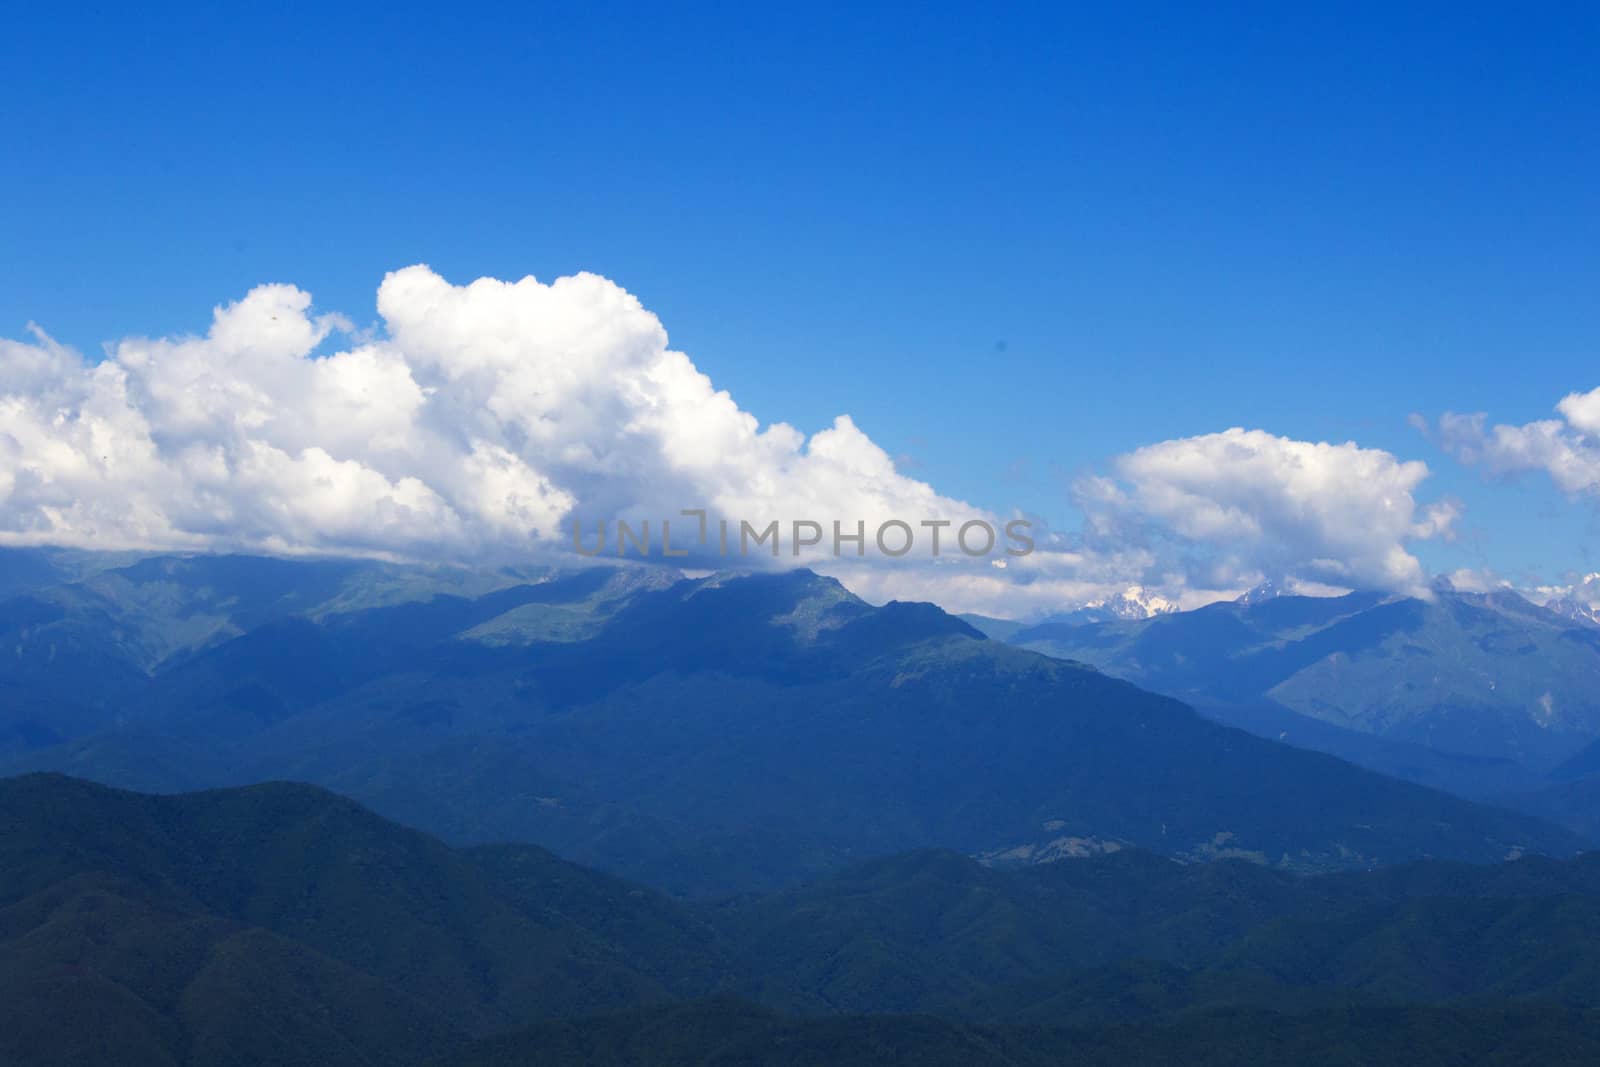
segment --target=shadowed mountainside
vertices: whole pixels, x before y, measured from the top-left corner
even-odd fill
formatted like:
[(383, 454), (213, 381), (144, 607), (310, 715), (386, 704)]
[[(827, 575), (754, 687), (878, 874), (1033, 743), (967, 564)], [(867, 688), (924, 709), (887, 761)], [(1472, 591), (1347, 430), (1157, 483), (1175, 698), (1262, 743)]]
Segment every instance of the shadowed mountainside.
[[(663, 572), (609, 568), (502, 583), (479, 593), (439, 592), (427, 574), (412, 577), (430, 593), (393, 592), (410, 572), (389, 568), (373, 594), (374, 572), (269, 584), (268, 604), (229, 615), (258, 625), (149, 670), (120, 705), (119, 724), (14, 755), (11, 770), (54, 769), (130, 787), (170, 790), (284, 778), (317, 782), (459, 844), (525, 840), (676, 893), (705, 894), (794, 883), (870, 856), (936, 846), (1018, 865), (1130, 845), (1188, 859), (1240, 855), (1295, 871), (1387, 863), (1428, 856), (1491, 861), (1525, 850), (1569, 854), (1580, 840), (1543, 822), (1472, 804), (1213, 724), (1181, 705), (1086, 668), (994, 642), (929, 604), (865, 605), (834, 582), (804, 571), (666, 582)], [(140, 563), (135, 572), (171, 583), (186, 565)], [(285, 614), (285, 587), (316, 608)]]

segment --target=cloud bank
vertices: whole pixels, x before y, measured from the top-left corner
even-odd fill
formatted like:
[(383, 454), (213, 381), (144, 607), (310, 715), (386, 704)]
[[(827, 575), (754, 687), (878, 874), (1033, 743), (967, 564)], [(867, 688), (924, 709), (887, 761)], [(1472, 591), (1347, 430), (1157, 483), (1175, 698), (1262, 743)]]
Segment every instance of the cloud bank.
[[(310, 295), (291, 285), (264, 285), (216, 311), (205, 336), (119, 340), (95, 363), (32, 328), (29, 341), (0, 341), (0, 544), (375, 555), (497, 561), (571, 552), (571, 522), (672, 517), (688, 506), (737, 519), (865, 522), (984, 519), (1000, 527), (1008, 518), (951, 498), (898, 471), (890, 457), (845, 415), (811, 436), (781, 422), (764, 427), (669, 344), (661, 322), (624, 289), (597, 275), (453, 285), (423, 265), (388, 274), (377, 292), (381, 326), (365, 336), (340, 316), (315, 313)], [(807, 557), (876, 596), (921, 596), (957, 608), (1020, 615), (1063, 609), (1140, 584), (1190, 602), (1229, 594), (1260, 578), (1415, 591), (1424, 583), (1408, 542), (1449, 532), (1450, 507), (1419, 505), (1413, 496), (1428, 470), (1373, 449), (1293, 441), (1256, 431), (1232, 431), (1144, 447), (1115, 461), (1113, 477), (1085, 479), (1075, 494), (1088, 519), (1081, 535), (1039, 530), (1039, 551), (1024, 558), (884, 560), (868, 538), (864, 560)], [(1584, 401), (1568, 419), (1600, 419), (1600, 401)]]

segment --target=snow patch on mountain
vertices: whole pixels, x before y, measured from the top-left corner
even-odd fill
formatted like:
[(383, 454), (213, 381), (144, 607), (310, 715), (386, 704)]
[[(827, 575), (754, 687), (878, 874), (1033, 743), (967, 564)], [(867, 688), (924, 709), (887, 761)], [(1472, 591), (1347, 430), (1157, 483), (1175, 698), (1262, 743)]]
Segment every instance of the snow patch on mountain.
[(1133, 585), (1112, 596), (1089, 601), (1073, 610), (1048, 617), (1044, 622), (1081, 624), (1122, 620), (1140, 620), (1181, 611), (1179, 603), (1138, 585)]
[(1569, 620), (1592, 626), (1600, 627), (1600, 573), (1590, 573), (1569, 586), (1561, 587), (1543, 587), (1537, 591), (1549, 597), (1542, 602), (1545, 608)]

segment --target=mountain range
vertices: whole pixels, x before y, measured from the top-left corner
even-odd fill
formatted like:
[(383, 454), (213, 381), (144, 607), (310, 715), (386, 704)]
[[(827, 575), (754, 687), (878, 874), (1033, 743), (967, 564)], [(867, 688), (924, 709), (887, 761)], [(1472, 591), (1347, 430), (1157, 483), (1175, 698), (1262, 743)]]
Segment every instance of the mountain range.
[(1600, 627), (1600, 596), (1600, 574), (1588, 574), (1571, 587), (1544, 601), (1545, 608), (1569, 620), (1592, 626)]
[(1016, 646), (1086, 663), (1150, 689), (1180, 698), (1213, 719), (1307, 748), (1328, 752), (1375, 770), (1478, 799), (1516, 806), (1591, 833), (1595, 824), (1570, 797), (1595, 786), (1572, 783), (1571, 760), (1600, 737), (1600, 629), (1504, 590), (1485, 594), (1440, 589), (1428, 600), (1360, 592), (1338, 597), (1255, 596), (1147, 619), (984, 627), (989, 633)]
[[(687, 578), (649, 567), (478, 572), (339, 561), (304, 562), (232, 557), (164, 557), (132, 561), (37, 560), (14, 568), (0, 612), (0, 643), (17, 651), (0, 666), (8, 771), (57, 770), (124, 787), (166, 792), (284, 779), (319, 783), (459, 846), (521, 840), (676, 894), (703, 895), (788, 886), (870, 857), (923, 848), (947, 848), (1005, 867), (1134, 847), (1188, 860), (1241, 856), (1282, 870), (1317, 871), (1435, 857), (1487, 862), (1526, 852), (1572, 855), (1586, 839), (1541, 819), (1468, 801), (1231, 728), (1089, 666), (996, 641), (929, 604), (866, 605), (833, 581), (803, 572)], [(1116, 635), (1138, 625), (1215, 648), (1225, 635), (1190, 613), (1058, 632)], [(1280, 598), (1240, 612), (1357, 609)], [(1561, 721), (1577, 720), (1582, 694), (1560, 689)], [(1156, 662), (1164, 685), (1192, 651)], [(1041, 627), (1011, 640), (1036, 645)], [(1564, 649), (1562, 631), (1540, 639)]]
[(1600, 862), (1536, 857), (1481, 867), (1435, 861), (1307, 877), (1239, 860), (1184, 864), (1134, 848), (1065, 863), (995, 870), (954, 852), (924, 851), (880, 858), (791, 889), (687, 904), (520, 844), (456, 849), (313, 786), (279, 783), (172, 796), (138, 795), (52, 774), (0, 780), (0, 1061), (41, 1065), (114, 1062), (124, 1067), (222, 1062), (263, 1064), (1116, 1063), (1298, 1059), (1308, 1063), (1371, 1062), (1406, 1047), (1409, 1062), (1587, 1062), (1600, 1048)]

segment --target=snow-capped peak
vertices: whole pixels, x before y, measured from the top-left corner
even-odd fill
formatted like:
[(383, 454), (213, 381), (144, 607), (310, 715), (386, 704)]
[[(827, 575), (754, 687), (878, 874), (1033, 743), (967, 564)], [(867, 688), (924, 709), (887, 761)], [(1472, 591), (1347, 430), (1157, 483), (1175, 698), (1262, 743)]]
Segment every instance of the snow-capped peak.
[(1181, 609), (1177, 603), (1135, 584), (1121, 592), (1089, 601), (1074, 609), (1053, 614), (1040, 622), (1080, 625), (1118, 621), (1135, 621), (1177, 612)]
[(1246, 606), (1258, 604), (1284, 595), (1284, 591), (1279, 588), (1273, 581), (1264, 581), (1235, 599), (1235, 603)]
[(1572, 597), (1556, 597), (1545, 602), (1544, 608), (1569, 620), (1600, 628), (1600, 609), (1585, 603)]
[(1180, 611), (1178, 604), (1140, 586), (1133, 585), (1118, 593), (1091, 601), (1063, 617), (1076, 621), (1090, 622), (1116, 620), (1139, 620)]
[(1179, 608), (1177, 604), (1141, 586), (1132, 585), (1121, 593), (1086, 606), (1104, 610), (1121, 619), (1140, 619), (1177, 612)]

